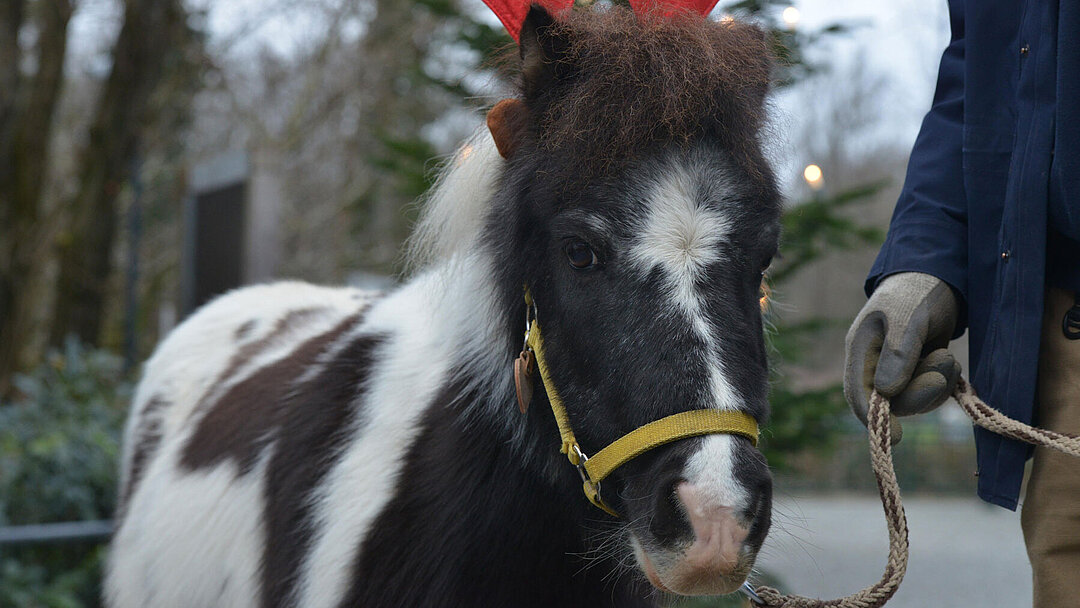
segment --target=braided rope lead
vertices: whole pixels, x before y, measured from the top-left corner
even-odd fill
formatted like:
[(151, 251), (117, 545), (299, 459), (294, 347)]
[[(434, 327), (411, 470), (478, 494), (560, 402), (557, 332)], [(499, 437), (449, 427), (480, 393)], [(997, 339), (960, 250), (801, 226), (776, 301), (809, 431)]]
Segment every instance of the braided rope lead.
[[(875, 391), (871, 394), (868, 413), (868, 427), (871, 461), (883, 506), (889, 537), (889, 555), (883, 576), (878, 582), (856, 593), (843, 598), (826, 600), (783, 594), (774, 588), (763, 586), (757, 588), (756, 592), (763, 602), (758, 605), (779, 608), (880, 608), (894, 595), (906, 571), (909, 551), (907, 524), (892, 459), (888, 400)], [(979, 426), (998, 434), (1039, 446), (1049, 447), (1080, 458), (1080, 437), (1039, 429), (1009, 418), (980, 400), (968, 382), (961, 377), (953, 396), (966, 414)]]

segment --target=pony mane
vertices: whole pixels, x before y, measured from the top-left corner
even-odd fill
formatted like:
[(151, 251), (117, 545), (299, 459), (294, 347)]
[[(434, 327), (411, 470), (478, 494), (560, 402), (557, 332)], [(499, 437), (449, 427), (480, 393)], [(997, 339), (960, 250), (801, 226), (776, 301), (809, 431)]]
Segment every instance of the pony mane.
[(485, 215), (490, 206), (497, 182), (503, 171), (505, 165), (486, 126), (481, 126), (444, 162), (433, 186), (417, 203), (420, 207), (419, 218), (405, 245), (405, 269), (414, 273), (441, 261), (450, 259), (474, 243), (482, 230)]

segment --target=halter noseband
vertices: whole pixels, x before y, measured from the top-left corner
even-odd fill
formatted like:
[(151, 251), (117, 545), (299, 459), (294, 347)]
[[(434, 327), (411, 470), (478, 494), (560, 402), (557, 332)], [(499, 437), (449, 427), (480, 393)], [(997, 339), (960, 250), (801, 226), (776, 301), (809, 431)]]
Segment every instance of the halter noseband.
[[(527, 308), (525, 343), (522, 354), (526, 361), (531, 352), (541, 376), (562, 440), (561, 451), (578, 470), (583, 482), (584, 494), (593, 505), (616, 517), (618, 513), (605, 504), (600, 495), (600, 482), (620, 466), (645, 452), (665, 444), (682, 439), (709, 434), (732, 434), (746, 437), (756, 447), (759, 433), (756, 420), (745, 412), (729, 410), (703, 409), (681, 412), (646, 424), (622, 436), (590, 457), (583, 452), (573, 432), (566, 409), (555, 387), (545, 358), (540, 328), (536, 316), (536, 308), (530, 293), (526, 288), (525, 297)], [(523, 411), (527, 406), (527, 401), (521, 404)], [(519, 383), (519, 401), (522, 399)]]

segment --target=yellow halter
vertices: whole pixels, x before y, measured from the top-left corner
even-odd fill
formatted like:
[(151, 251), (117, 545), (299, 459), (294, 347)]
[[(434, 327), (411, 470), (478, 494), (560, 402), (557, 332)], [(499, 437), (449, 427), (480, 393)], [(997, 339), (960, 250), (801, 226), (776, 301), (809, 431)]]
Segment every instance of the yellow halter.
[[(578, 470), (582, 478), (584, 493), (592, 504), (617, 518), (619, 514), (605, 504), (599, 493), (599, 483), (621, 465), (645, 452), (667, 443), (690, 437), (712, 434), (733, 434), (747, 437), (756, 447), (759, 433), (756, 420), (745, 412), (725, 410), (705, 409), (681, 412), (644, 425), (619, 438), (590, 457), (583, 452), (572, 430), (566, 409), (554, 385), (545, 358), (540, 328), (535, 316), (529, 312), (525, 341), (526, 348), (531, 349), (551, 406), (562, 440), (561, 451)], [(531, 294), (526, 290), (525, 298), (528, 310), (535, 310)]]

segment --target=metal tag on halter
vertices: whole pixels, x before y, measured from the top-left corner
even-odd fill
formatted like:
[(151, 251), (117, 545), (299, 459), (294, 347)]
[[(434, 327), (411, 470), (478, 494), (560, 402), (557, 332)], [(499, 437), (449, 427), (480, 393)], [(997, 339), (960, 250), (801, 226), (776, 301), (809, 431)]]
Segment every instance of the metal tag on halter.
[(516, 395), (521, 414), (526, 414), (534, 392), (533, 372), (536, 368), (535, 356), (532, 349), (529, 345), (529, 338), (536, 315), (536, 308), (526, 288), (525, 333), (521, 351), (513, 366)]
[(532, 398), (534, 389), (534, 385), (532, 377), (535, 366), (535, 360), (531, 349), (525, 348), (514, 362), (514, 379), (517, 399), (520, 410), (522, 414), (526, 413)]

